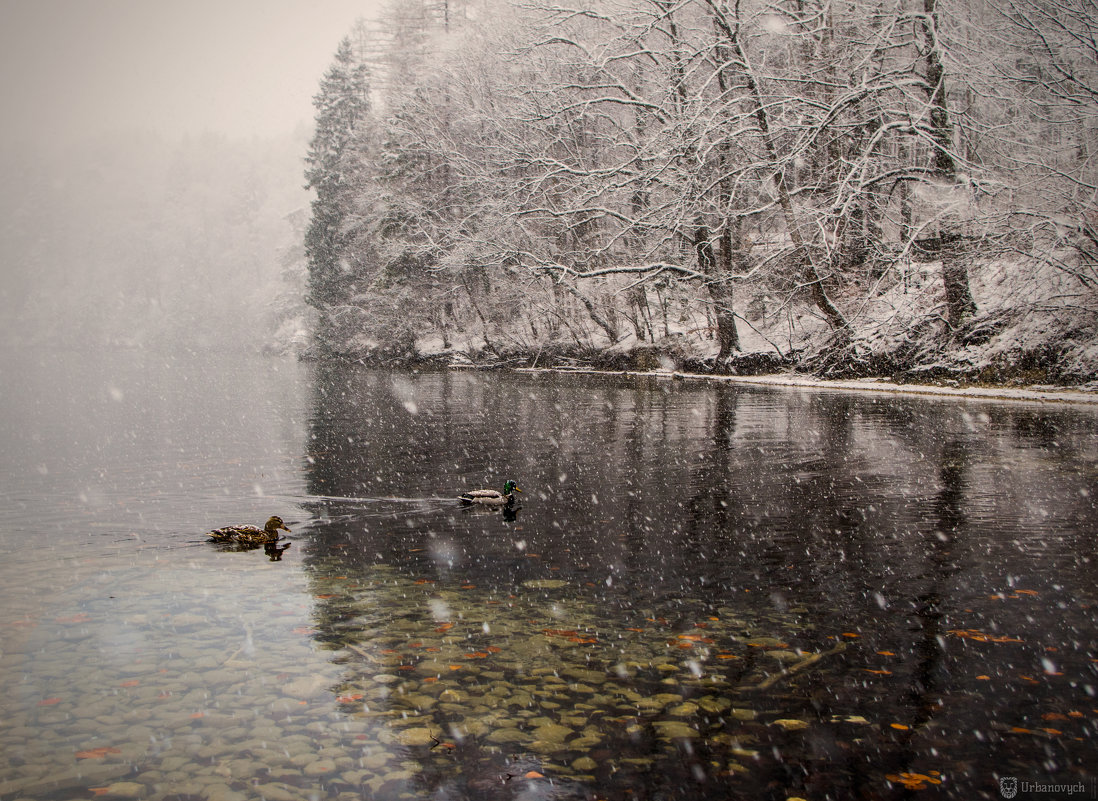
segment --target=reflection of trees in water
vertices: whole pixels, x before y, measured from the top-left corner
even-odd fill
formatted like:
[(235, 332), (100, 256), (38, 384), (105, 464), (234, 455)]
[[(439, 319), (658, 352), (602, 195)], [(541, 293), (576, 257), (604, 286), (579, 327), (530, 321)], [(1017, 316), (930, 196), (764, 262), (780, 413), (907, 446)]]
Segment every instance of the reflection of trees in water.
[[(940, 702), (953, 685), (948, 673), (964, 655), (942, 650), (946, 616), (981, 583), (999, 580), (995, 565), (1016, 554), (1018, 541), (1029, 537), (1018, 511), (1046, 497), (1050, 519), (1084, 531), (1093, 529), (1093, 509), (1073, 471), (1093, 468), (1094, 458), (1079, 451), (1047, 451), (1051, 441), (1077, 436), (1086, 442), (1087, 418), (1065, 414), (1049, 424), (1011, 407), (976, 407), (917, 399), (733, 389), (654, 381), (435, 374), (408, 377), (339, 367), (322, 376), (311, 421), (309, 487), (312, 494), (370, 499), (369, 503), (315, 500), (310, 508), (318, 519), (305, 546), (315, 595), (329, 594), (331, 570), (360, 583), (383, 565), (394, 571), (391, 585), (371, 585), (360, 597), (376, 610), (370, 624), (335, 596), (318, 602), (318, 625), (334, 648), (359, 632), (371, 642), (408, 638), (397, 587), (423, 594), (464, 582), (502, 599), (531, 580), (562, 579), (582, 591), (560, 606), (576, 618), (580, 595), (593, 624), (627, 629), (659, 608), (673, 628), (705, 618), (738, 615), (757, 631), (772, 627), (798, 635), (797, 645), (823, 651), (825, 637), (845, 631), (861, 632), (858, 655), (843, 655), (845, 676), (822, 681), (814, 672), (786, 689), (825, 716), (830, 709), (873, 711), (905, 721), (912, 731), (944, 714)], [(519, 519), (463, 513), (449, 498), (461, 488), (513, 476), (525, 490)], [(864, 659), (887, 649), (896, 652), (893, 679), (867, 690)], [(899, 734), (889, 760), (906, 764), (921, 748), (912, 734)], [(723, 676), (738, 682), (760, 665), (731, 659)], [(530, 635), (490, 624), (502, 650)], [(1065, 560), (1081, 534), (1062, 537)], [(1025, 623), (1031, 628), (1061, 623), (1043, 617)], [(424, 612), (421, 622), (429, 635), (435, 618)], [(530, 651), (528, 665), (544, 658)]]

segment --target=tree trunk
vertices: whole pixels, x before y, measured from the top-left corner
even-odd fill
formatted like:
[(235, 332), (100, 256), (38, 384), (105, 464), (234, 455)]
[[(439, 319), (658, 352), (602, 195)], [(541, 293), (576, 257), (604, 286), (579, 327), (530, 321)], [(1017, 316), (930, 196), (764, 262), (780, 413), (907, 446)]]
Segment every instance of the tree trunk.
[(967, 251), (960, 233), (943, 226), (940, 236), (940, 254), (947, 309), (947, 320), (953, 329), (959, 328), (965, 320), (976, 313), (977, 307), (970, 291), (966, 259)]
[(605, 316), (601, 314), (591, 299), (574, 287), (568, 284), (560, 284), (564, 289), (580, 301), (587, 311), (592, 321), (602, 329), (609, 338), (612, 344), (617, 342), (620, 338), (616, 322), (612, 316)]
[(699, 221), (696, 226), (694, 243), (699, 271), (708, 276), (707, 289), (712, 300), (715, 314), (719, 349), (716, 359), (717, 364), (727, 362), (733, 350), (739, 350), (740, 346), (733, 307), (733, 287), (728, 281), (728, 273), (718, 268), (716, 256), (707, 226)]
[[(941, 57), (941, 44), (938, 34), (937, 0), (924, 0), (923, 30), (926, 37), (926, 92), (930, 107), (931, 132), (934, 143), (934, 174), (941, 179), (955, 185), (957, 180), (956, 165), (953, 155), (952, 127), (949, 116), (944, 68)], [(975, 314), (977, 310), (970, 288), (966, 248), (955, 223), (945, 222), (940, 230), (942, 275), (947, 309), (947, 318), (954, 329), (960, 326), (966, 318)]]

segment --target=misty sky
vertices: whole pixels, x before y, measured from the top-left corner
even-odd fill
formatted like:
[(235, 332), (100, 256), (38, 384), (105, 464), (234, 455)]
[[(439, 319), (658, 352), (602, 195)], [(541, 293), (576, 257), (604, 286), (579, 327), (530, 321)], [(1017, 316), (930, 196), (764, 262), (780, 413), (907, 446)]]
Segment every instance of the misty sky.
[(166, 134), (216, 132), (239, 136), (283, 133), (312, 118), (311, 99), (339, 41), (359, 17), (373, 16), (378, 0), (65, 0), (0, 0), (0, 102), (4, 123), (0, 128), (0, 146), (9, 147), (14, 142), (53, 143), (116, 130), (143, 128)]

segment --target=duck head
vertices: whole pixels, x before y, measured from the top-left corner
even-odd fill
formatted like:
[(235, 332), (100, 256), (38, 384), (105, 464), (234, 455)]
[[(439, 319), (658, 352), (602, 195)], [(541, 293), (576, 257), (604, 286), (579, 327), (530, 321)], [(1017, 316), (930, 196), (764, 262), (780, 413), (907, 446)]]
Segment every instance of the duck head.
[(503, 493), (505, 495), (509, 495), (513, 492), (517, 492), (521, 493), (522, 491), (513, 480), (507, 480), (504, 486)]
[(290, 532), (291, 530), (286, 526), (281, 518), (277, 516), (273, 516), (269, 518), (264, 527), (264, 531), (269, 535), (276, 539), (278, 538), (278, 531), (283, 530)]

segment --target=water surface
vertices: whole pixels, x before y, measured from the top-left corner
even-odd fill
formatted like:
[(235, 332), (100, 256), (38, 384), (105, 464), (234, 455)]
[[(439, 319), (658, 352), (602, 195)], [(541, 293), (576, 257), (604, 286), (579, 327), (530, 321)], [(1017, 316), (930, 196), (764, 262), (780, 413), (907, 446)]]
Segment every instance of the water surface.
[[(1098, 415), (1088, 408), (694, 384), (666, 380), (467, 373), (402, 373), (227, 356), (42, 353), (4, 360), (0, 372), (0, 643), (0, 798), (136, 797), (174, 799), (463, 798), (897, 798), (921, 791), (949, 798), (998, 798), (1000, 778), (1095, 785), (1095, 558)], [(230, 551), (204, 542), (203, 531), (231, 522), (258, 522), (279, 513), (294, 531), (280, 561), (260, 550)], [(511, 477), (525, 490), (514, 514), (462, 509), (453, 497), (469, 486), (500, 486)]]

